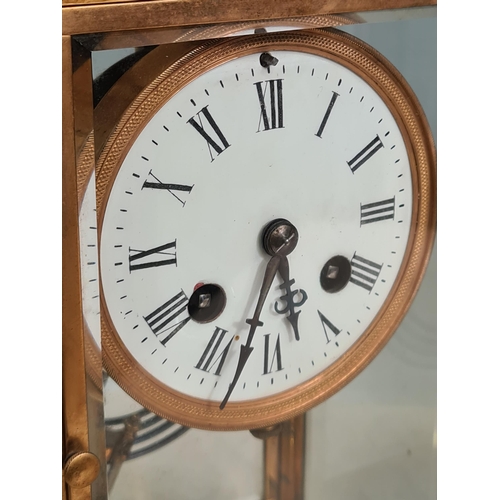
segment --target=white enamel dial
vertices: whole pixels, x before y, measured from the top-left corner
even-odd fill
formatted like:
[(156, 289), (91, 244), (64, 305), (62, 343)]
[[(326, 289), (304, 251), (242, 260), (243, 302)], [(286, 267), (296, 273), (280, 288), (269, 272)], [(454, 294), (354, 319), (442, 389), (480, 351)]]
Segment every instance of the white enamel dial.
[[(253, 349), (228, 401), (239, 402), (272, 396), (302, 384), (332, 365), (360, 339), (388, 298), (404, 259), (412, 221), (412, 174), (403, 136), (387, 105), (373, 88), (351, 70), (331, 60), (299, 51), (270, 51), (279, 63), (266, 69), (259, 62), (260, 52), (231, 60), (197, 77), (172, 96), (140, 131), (113, 179), (105, 206), (100, 243), (100, 264), (104, 301), (112, 328), (135, 361), (150, 375), (177, 392), (202, 400), (222, 402), (236, 373), (241, 345), (246, 343), (249, 330), (246, 320), (253, 316), (269, 256), (262, 248), (261, 235), (264, 226), (276, 218), (285, 218), (298, 229), (298, 245), (288, 257), (293, 290), (305, 290), (308, 299), (297, 309), (300, 340), (296, 340), (290, 322), (274, 308), (283, 309), (281, 278), (277, 274), (266, 299), (252, 345)], [(228, 300), (222, 313), (213, 321), (202, 324), (190, 318), (186, 303), (199, 283), (220, 285)], [(341, 291), (328, 294), (320, 284), (320, 272), (327, 261), (338, 254), (350, 261), (353, 275)]]
[(82, 278), (82, 303), (84, 319), (96, 347), (100, 346), (99, 299), (99, 288), (97, 238), (97, 225), (95, 209), (95, 174), (92, 173), (86, 187), (79, 213), (80, 243), (80, 258)]

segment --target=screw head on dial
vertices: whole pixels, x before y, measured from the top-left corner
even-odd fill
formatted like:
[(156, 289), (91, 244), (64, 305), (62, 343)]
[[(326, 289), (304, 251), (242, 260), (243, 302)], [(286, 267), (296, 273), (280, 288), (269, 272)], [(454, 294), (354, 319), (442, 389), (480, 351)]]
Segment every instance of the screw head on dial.
[(331, 293), (339, 292), (341, 290), (346, 286), (351, 276), (351, 263), (346, 257), (339, 255), (328, 260), (323, 267), (320, 276), (320, 282), (321, 286), (326, 292)]
[(198, 323), (207, 323), (216, 319), (224, 310), (226, 303), (226, 295), (222, 287), (216, 284), (203, 284), (195, 289), (189, 300), (188, 307), (188, 311), (191, 318)]
[(271, 221), (264, 229), (262, 235), (262, 241), (264, 249), (269, 255), (274, 256), (279, 250), (282, 256), (289, 255), (297, 246), (299, 236), (297, 228), (287, 220), (282, 218)]

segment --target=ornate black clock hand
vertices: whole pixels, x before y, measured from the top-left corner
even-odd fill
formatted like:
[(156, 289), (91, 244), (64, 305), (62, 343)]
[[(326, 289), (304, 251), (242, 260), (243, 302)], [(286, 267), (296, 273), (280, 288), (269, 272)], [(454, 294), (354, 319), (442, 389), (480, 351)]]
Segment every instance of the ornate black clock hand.
[(241, 345), (240, 350), (240, 355), (234, 378), (230, 385), (227, 393), (220, 405), (221, 410), (224, 408), (230, 396), (234, 389), (248, 359), (254, 348), (251, 345), (255, 332), (257, 327), (263, 326), (263, 322), (260, 321), (260, 315), (271, 285), (277, 272), (280, 261), (282, 257), (278, 253), (272, 257), (267, 265), (257, 304), (253, 318), (245, 320), (250, 326), (248, 337), (245, 345)]
[[(302, 289), (296, 290), (291, 290), (291, 287), (295, 282), (294, 278), (290, 280), (289, 274), (289, 265), (287, 257), (283, 257), (280, 262), (279, 267), (279, 272), (283, 281), (283, 282), (279, 287), (285, 290), (285, 294), (279, 298), (287, 304), (281, 309), (278, 308), (278, 302), (275, 302), (274, 309), (279, 314), (284, 314), (290, 312), (286, 318), (291, 324), (294, 331), (296, 341), (300, 339), (298, 328), (298, 317), (301, 311), (295, 311), (295, 308), (303, 305), (306, 301), (308, 297), (306, 292)], [(294, 296), (300, 292), (302, 298), (297, 302), (294, 301)]]
[(260, 320), (260, 315), (265, 301), (281, 261), (294, 250), (297, 244), (298, 236), (298, 231), (287, 219), (275, 219), (268, 224), (264, 229), (262, 243), (265, 251), (272, 257), (267, 265), (256, 308), (252, 319), (245, 320), (250, 326), (250, 330), (248, 335), (246, 344), (240, 347), (240, 355), (234, 378), (230, 385), (227, 393), (220, 405), (221, 410), (224, 408), (235, 387), (247, 361), (253, 350), (251, 344), (257, 327), (264, 325)]

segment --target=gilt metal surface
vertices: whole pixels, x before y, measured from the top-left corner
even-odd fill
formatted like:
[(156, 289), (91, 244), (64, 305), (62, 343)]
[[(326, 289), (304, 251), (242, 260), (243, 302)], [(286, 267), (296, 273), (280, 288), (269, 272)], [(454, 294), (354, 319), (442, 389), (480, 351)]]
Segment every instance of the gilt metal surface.
[(192, 26), (203, 24), (215, 24), (268, 19), (280, 19), (306, 16), (339, 14), (433, 6), (437, 5), (437, 0), (327, 0), (320, 2), (305, 2), (301, 0), (282, 0), (278, 2), (269, 2), (265, 0), (220, 0), (216, 2), (199, 0), (194, 2), (189, 0), (151, 0), (115, 2), (106, 1), (87, 3), (74, 2), (65, 0), (62, 11), (62, 26), (63, 34), (72, 35), (86, 33), (96, 33), (143, 29), (155, 29), (169, 27)]

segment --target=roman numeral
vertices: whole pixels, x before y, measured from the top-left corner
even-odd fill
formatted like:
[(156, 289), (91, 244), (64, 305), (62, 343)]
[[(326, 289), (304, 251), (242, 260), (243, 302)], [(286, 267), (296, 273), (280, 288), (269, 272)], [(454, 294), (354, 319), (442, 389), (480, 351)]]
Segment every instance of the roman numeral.
[(395, 210), (395, 196), (391, 199), (383, 200), (382, 201), (361, 205), (361, 225), (367, 224), (379, 221), (391, 219), (394, 220)]
[(279, 371), (283, 369), (282, 364), (281, 351), (280, 342), (280, 338), (279, 334), (278, 334), (271, 360), (269, 363), (270, 338), (270, 334), (266, 334), (264, 337), (264, 370), (263, 374), (272, 373), (274, 364), (276, 361), (276, 369), (273, 371)]
[[(205, 106), (201, 111), (196, 114), (199, 124), (192, 116), (188, 121), (194, 128), (207, 142), (210, 155), (211, 161), (215, 160), (211, 150), (216, 152), (217, 156), (230, 146), (228, 142), (208, 110), (208, 106)], [(211, 136), (207, 131), (208, 127), (207, 124), (203, 124), (202, 116), (203, 116), (212, 130), (212, 132), (215, 132), (216, 138)]]
[(369, 159), (380, 149), (384, 147), (378, 135), (351, 160), (347, 162), (353, 173), (360, 167)]
[(194, 185), (167, 184), (163, 183), (153, 174), (151, 169), (148, 175), (148, 179), (143, 183), (142, 189), (146, 188), (164, 190), (168, 191), (174, 197), (184, 206), (186, 202), (181, 199), (174, 191), (181, 192), (187, 192), (189, 195)]
[(154, 334), (158, 337), (167, 333), (169, 334), (161, 340), (159, 341), (164, 345), (180, 331), (187, 323), (191, 319), (189, 315), (184, 319), (173, 323), (179, 316), (187, 311), (188, 299), (184, 292), (181, 291), (165, 303), (144, 318), (146, 322)]
[(200, 369), (206, 372), (211, 372), (214, 366), (218, 363), (214, 374), (220, 376), (221, 372), (223, 366), (230, 348), (233, 339), (232, 335), (226, 346), (222, 349), (218, 355), (216, 355), (222, 342), (227, 332), (226, 330), (216, 327), (214, 332), (209, 342), (195, 368)]
[(352, 268), (350, 282), (351, 282), (371, 292), (379, 275), (382, 268), (382, 265), (377, 264), (369, 260), (354, 254), (351, 263)]
[[(129, 247), (129, 268), (130, 272), (137, 270), (174, 264), (177, 265), (175, 248), (176, 250), (176, 240), (174, 241), (146, 251), (136, 250)], [(154, 258), (147, 259), (148, 257), (156, 255), (157, 253), (161, 260), (154, 260)], [(160, 258), (165, 255), (172, 256), (171, 258), (164, 259)], [(174, 252), (165, 251), (173, 248)], [(134, 263), (139, 260), (142, 260), (142, 263)]]
[(317, 133), (315, 135), (321, 138), (322, 138), (322, 134), (327, 123), (334, 105), (336, 100), (339, 95), (335, 92), (333, 92), (333, 95), (328, 106), (325, 114), (319, 128)]
[(328, 335), (327, 328), (331, 330), (336, 337), (341, 331), (336, 327), (318, 310), (317, 312), (318, 312), (324, 331), (327, 341), (327, 345), (331, 340)]
[[(262, 87), (263, 82), (258, 82), (254, 84), (256, 87), (261, 111), (259, 120), (258, 131), (260, 133), (261, 123), (263, 123), (264, 131), (279, 128), (284, 128), (283, 121), (283, 108), (282, 79), (278, 79), (276, 80), (269, 80), (265, 82), (264, 90)], [(266, 96), (268, 89), (269, 91), (268, 108), (265, 101)]]

